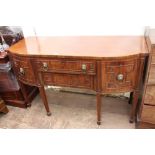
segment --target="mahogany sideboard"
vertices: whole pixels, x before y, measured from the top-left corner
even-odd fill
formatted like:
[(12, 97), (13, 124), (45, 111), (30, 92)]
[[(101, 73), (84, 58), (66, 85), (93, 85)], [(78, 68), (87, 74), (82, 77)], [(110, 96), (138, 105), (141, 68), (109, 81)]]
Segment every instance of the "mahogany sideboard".
[(97, 115), (97, 123), (100, 124), (101, 122), (101, 95), (109, 93), (131, 92), (133, 93), (132, 106), (130, 116), (130, 122), (135, 122), (136, 109), (140, 91), (141, 86), (144, 67), (145, 59), (148, 54), (144, 37), (142, 36), (80, 36), (78, 37), (29, 37), (22, 40), (10, 47), (8, 50), (9, 55), (12, 62), (15, 73), (24, 92), (24, 87), (22, 87), (23, 83), (29, 85), (38, 87), (45, 107), (47, 112), (47, 115), (51, 115), (44, 87), (46, 85), (66, 86), (68, 87), (81, 88), (93, 90), (96, 92), (97, 102), (96, 101)]

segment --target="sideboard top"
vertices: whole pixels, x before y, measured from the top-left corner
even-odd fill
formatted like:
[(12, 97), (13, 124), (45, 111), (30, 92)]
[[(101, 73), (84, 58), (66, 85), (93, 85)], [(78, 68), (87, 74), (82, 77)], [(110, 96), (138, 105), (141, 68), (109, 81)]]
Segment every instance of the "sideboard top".
[(147, 49), (146, 48), (145, 41), (143, 36), (79, 36), (75, 37), (28, 37), (20, 41), (9, 48), (8, 50), (13, 53), (24, 55), (45, 55), (64, 56), (68, 56), (97, 57), (117, 57), (134, 55), (142, 53), (143, 54), (148, 53)]

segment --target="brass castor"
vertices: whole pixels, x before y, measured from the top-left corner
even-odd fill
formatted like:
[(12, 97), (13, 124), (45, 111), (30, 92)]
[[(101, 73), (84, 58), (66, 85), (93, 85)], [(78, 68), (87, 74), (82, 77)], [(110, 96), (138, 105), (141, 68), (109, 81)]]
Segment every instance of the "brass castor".
[(101, 125), (101, 121), (97, 121), (97, 124), (100, 125)]
[(47, 112), (47, 116), (51, 116), (51, 112)]

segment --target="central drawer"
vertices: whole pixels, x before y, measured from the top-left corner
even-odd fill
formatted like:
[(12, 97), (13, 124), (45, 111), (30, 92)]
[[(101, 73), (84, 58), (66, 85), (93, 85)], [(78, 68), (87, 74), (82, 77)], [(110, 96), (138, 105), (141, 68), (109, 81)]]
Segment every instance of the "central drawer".
[(71, 60), (55, 59), (40, 59), (42, 60), (34, 61), (36, 68), (38, 71), (47, 72), (47, 71), (52, 72), (69, 73), (74, 73), (78, 74), (78, 73), (95, 75), (96, 73), (96, 62), (92, 60), (93, 61), (81, 60)]
[(54, 58), (43, 58), (38, 60), (34, 59), (32, 62), (36, 69), (36, 74), (41, 74), (41, 82), (45, 85), (51, 85), (62, 86), (80, 88), (90, 89), (94, 90), (95, 88), (95, 83), (94, 85), (96, 78), (96, 61), (94, 60), (88, 60), (70, 59), (66, 59), (58, 58), (60, 59)]

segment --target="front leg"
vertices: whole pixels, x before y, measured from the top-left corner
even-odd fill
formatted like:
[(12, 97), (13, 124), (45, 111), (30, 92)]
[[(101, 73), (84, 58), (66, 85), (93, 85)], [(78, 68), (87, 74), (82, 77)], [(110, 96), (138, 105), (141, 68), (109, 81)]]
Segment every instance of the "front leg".
[(47, 115), (50, 116), (51, 114), (48, 103), (45, 91), (44, 86), (40, 86), (39, 88), (40, 94), (44, 104), (45, 108), (47, 112)]
[(97, 103), (96, 101), (97, 109), (97, 124), (100, 125), (101, 125), (101, 95), (102, 94), (98, 93), (96, 95)]

